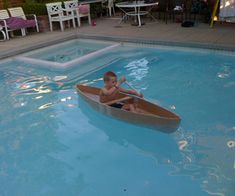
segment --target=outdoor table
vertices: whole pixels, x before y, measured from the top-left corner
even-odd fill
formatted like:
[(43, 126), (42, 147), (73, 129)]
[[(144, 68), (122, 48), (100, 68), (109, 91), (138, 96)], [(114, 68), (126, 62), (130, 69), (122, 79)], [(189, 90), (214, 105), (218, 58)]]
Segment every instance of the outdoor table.
[[(115, 4), (115, 6), (119, 8), (120, 10), (124, 12), (125, 15), (122, 18), (120, 22), (120, 23), (128, 16), (135, 16), (137, 18), (138, 22), (138, 25), (140, 28), (141, 24), (141, 19), (140, 17), (144, 15), (149, 15), (155, 20), (156, 20), (150, 13), (151, 9), (159, 4), (159, 2), (147, 3), (146, 3), (143, 1), (134, 1), (132, 2), (123, 2)], [(145, 8), (143, 7), (147, 7), (151, 8), (147, 11), (141, 11), (141, 8)], [(124, 9), (129, 9), (131, 8), (135, 11), (127, 11)]]
[(1, 32), (3, 36), (3, 40), (6, 40), (6, 35), (4, 31), (2, 26), (0, 24), (0, 32)]

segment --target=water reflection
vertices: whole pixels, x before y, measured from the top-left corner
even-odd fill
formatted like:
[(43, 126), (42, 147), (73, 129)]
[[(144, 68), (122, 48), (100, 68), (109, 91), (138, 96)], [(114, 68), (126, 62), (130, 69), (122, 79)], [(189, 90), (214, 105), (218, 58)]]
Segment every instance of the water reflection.
[(230, 66), (232, 65), (228, 64), (224, 64), (226, 65), (222, 65), (220, 69), (220, 72), (217, 73), (217, 76), (222, 79), (224, 79), (230, 77), (231, 73), (231, 67)]
[[(128, 124), (105, 116), (101, 114), (94, 115), (94, 111), (91, 112), (92, 109), (83, 100), (79, 99), (79, 107), (84, 114), (88, 117), (89, 123), (98, 128), (104, 131), (109, 138), (109, 140), (124, 146), (135, 145), (140, 151), (140, 153), (146, 156), (150, 156), (157, 160), (158, 163), (163, 164), (168, 163), (172, 163), (176, 162), (180, 160), (180, 152), (174, 149), (178, 149), (175, 141), (170, 137), (166, 134), (156, 134), (156, 132), (152, 130)], [(120, 127), (124, 127), (121, 130)], [(112, 123), (112, 127), (110, 126)], [(108, 122), (110, 123), (103, 123)]]
[[(59, 89), (58, 85), (50, 81), (49, 77), (39, 76), (21, 76), (8, 74), (1, 78), (0, 91), (1, 96), (0, 131), (0, 195), (77, 195), (82, 191), (84, 183), (83, 175), (79, 172), (75, 174), (71, 171), (71, 166), (57, 158), (49, 154), (65, 151), (66, 147), (58, 139), (56, 133), (60, 126), (61, 122), (59, 118), (50, 118), (59, 114), (58, 110), (50, 104), (55, 103), (60, 103), (60, 96), (63, 96), (69, 104), (73, 98), (63, 93), (54, 93)], [(36, 110), (44, 102), (48, 102), (44, 104), (44, 108), (47, 107), (47, 110)], [(17, 92), (12, 95), (12, 91)], [(36, 96), (32, 94), (41, 94)]]
[[(234, 174), (229, 172), (234, 159), (232, 151), (228, 151), (224, 148), (228, 145), (233, 147), (233, 141), (224, 142), (228, 139), (226, 136), (215, 137), (208, 134), (198, 135), (198, 133), (193, 133), (193, 131), (187, 131), (182, 128), (181, 130), (174, 134), (175, 139), (178, 140), (179, 148), (181, 151), (182, 161), (174, 163), (175, 169), (170, 174), (174, 176), (181, 175), (186, 175), (196, 180), (200, 180), (202, 187), (208, 194), (215, 195), (232, 195), (234, 191), (232, 187), (224, 189), (224, 184), (234, 184)], [(223, 144), (227, 144), (226, 146)]]

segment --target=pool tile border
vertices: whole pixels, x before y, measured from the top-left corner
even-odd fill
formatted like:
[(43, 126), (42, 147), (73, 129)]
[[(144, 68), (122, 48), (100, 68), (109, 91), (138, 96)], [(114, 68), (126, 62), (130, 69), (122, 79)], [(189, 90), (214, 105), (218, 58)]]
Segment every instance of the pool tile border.
[(180, 42), (174, 41), (176, 42), (170, 41), (152, 40), (148, 39), (125, 37), (118, 37), (102, 36), (88, 35), (82, 34), (78, 34), (78, 38), (89, 39), (98, 39), (106, 41), (110, 41), (123, 42), (139, 44), (154, 46), (155, 45), (160, 45), (172, 47), (180, 47), (193, 48), (202, 49), (213, 50), (229, 52), (235, 52), (235, 47), (226, 46), (222, 45), (212, 44), (207, 44), (188, 42)]
[(163, 46), (176, 47), (189, 48), (202, 49), (215, 51), (228, 53), (234, 54), (235, 50), (235, 45), (234, 47), (222, 45), (203, 43), (182, 42), (172, 41), (167, 41), (155, 40), (139, 38), (124, 37), (108, 36), (103, 36), (89, 35), (78, 33), (71, 34), (65, 37), (61, 37), (57, 39), (51, 40), (40, 43), (34, 45), (11, 51), (7, 51), (3, 53), (0, 54), (0, 60), (2, 60), (28, 52), (34, 50), (49, 46), (50, 45), (58, 44), (58, 42), (68, 41), (74, 39), (79, 39), (79, 38), (83, 39), (98, 40), (102, 41), (119, 42), (137, 44), (143, 46), (153, 47), (156, 46)]

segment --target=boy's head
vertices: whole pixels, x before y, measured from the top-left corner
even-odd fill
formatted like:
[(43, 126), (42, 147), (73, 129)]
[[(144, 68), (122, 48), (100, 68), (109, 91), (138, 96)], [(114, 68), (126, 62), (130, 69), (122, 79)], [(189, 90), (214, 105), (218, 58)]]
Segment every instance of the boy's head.
[(109, 71), (105, 73), (103, 78), (104, 82), (107, 86), (114, 86), (117, 82), (117, 77), (115, 73), (111, 71)]

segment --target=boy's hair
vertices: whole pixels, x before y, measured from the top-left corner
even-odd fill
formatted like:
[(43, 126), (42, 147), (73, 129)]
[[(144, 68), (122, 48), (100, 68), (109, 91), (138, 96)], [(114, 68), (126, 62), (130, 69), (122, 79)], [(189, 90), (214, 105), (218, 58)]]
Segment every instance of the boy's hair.
[(109, 81), (110, 79), (110, 77), (117, 77), (115, 73), (111, 71), (109, 71), (105, 73), (103, 79), (105, 81)]

